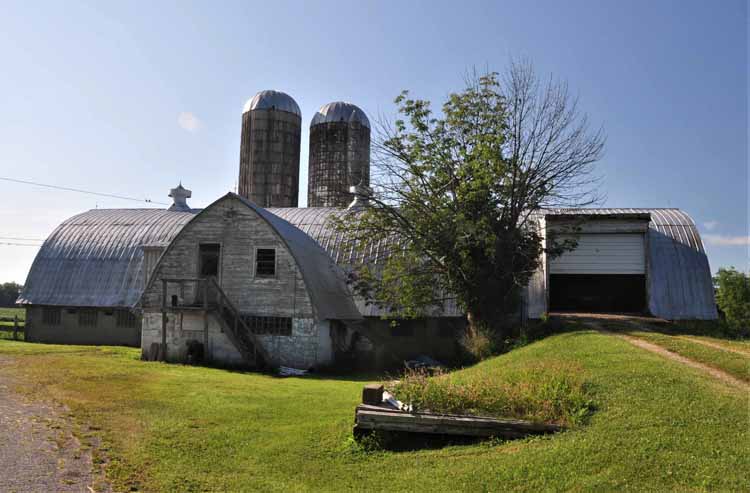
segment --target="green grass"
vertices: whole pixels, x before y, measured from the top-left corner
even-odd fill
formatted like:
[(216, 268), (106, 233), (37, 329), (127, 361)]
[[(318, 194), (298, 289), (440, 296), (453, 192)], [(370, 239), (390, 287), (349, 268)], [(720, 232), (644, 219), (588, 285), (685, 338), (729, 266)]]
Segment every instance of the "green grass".
[[(0, 330), (0, 339), (11, 340), (13, 340), (13, 332), (11, 331)], [(18, 340), (23, 341), (24, 339), (24, 332), (21, 331), (17, 334)]]
[(626, 489), (695, 491), (708, 490), (738, 491), (746, 488), (750, 459), (746, 395), (699, 372), (634, 347), (616, 337), (590, 332), (572, 332), (547, 338), (459, 372), (459, 379), (492, 374), (501, 377), (536, 364), (541, 368), (578, 368), (584, 376), (598, 408), (586, 425), (560, 434), (518, 441), (484, 443), (408, 452), (364, 452), (350, 442), (353, 412), (365, 380), (320, 377), (277, 379), (270, 376), (138, 361), (138, 349), (57, 346), (0, 341), (3, 370), (23, 376), (29, 394), (51, 397), (67, 404), (76, 418), (97, 428), (109, 458), (108, 472), (116, 492), (136, 488), (146, 491), (343, 491), (348, 490), (417, 491), (518, 491), (563, 490), (594, 491)]
[(705, 336), (684, 335), (683, 338), (701, 340), (724, 347), (744, 352), (750, 356), (750, 340), (735, 340)]
[[(691, 340), (686, 336), (676, 336), (652, 332), (632, 331), (628, 334), (652, 343), (688, 358), (726, 372), (735, 377), (746, 382), (750, 382), (750, 354), (744, 355), (704, 345)], [(703, 340), (720, 345), (722, 340), (705, 337)]]
[(415, 410), (428, 410), (432, 412), (466, 414), (512, 418), (574, 426), (582, 424), (588, 416), (594, 405), (588, 387), (584, 372), (580, 366), (547, 360), (540, 363), (530, 360), (524, 364), (482, 371), (467, 370), (450, 373), (442, 373), (431, 376), (422, 371), (415, 371), (405, 374), (394, 384), (386, 383), (386, 387), (396, 398), (413, 406)]
[[(25, 321), (25, 316), (26, 312), (24, 308), (6, 308), (0, 307), (0, 318), (11, 318), (17, 315), (20, 321)], [(12, 321), (11, 324), (12, 326)]]

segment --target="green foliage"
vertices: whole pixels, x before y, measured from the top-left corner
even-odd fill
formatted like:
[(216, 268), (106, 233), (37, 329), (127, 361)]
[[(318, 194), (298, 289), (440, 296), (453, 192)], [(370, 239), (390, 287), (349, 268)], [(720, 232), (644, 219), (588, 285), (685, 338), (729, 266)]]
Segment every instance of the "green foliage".
[(14, 307), (16, 301), (23, 286), (20, 285), (14, 282), (8, 282), (0, 284), (0, 307)]
[(423, 371), (409, 371), (389, 389), (399, 400), (413, 405), (415, 409), (450, 414), (467, 414), (532, 420), (538, 422), (558, 423), (570, 426), (581, 423), (595, 409), (580, 368), (556, 362), (546, 362), (542, 364), (531, 364), (506, 375), (500, 380), (489, 374), (480, 374), (467, 378), (457, 378), (447, 373), (431, 375)]
[(750, 275), (740, 272), (733, 268), (726, 269), (722, 267), (718, 272), (714, 282), (718, 285), (717, 298), (717, 303), (720, 309), (723, 313), (728, 327), (737, 335), (744, 337), (750, 337)]
[[(520, 292), (538, 266), (543, 247), (537, 223), (530, 214), (546, 204), (572, 202), (580, 203), (590, 182), (579, 179), (590, 171), (588, 166), (598, 158), (603, 144), (600, 134), (587, 134), (585, 118), (581, 122), (564, 86), (551, 84), (542, 90), (529, 66), (515, 64), (508, 73), (508, 83), (502, 86), (498, 73), (470, 76), (464, 89), (449, 96), (439, 115), (432, 112), (430, 101), (412, 98), (406, 90), (395, 101), (400, 117), (392, 126), (385, 126), (375, 145), (376, 157), (373, 161), (374, 194), (368, 207), (343, 216), (336, 224), (352, 242), (352, 250), (359, 253), (351, 270), (351, 282), (359, 295), (387, 310), (387, 318), (418, 318), (443, 307), (447, 298), (455, 298), (461, 308), (468, 312), (471, 326), (488, 326), (502, 338), (508, 336), (509, 324), (520, 307)], [(551, 240), (547, 248), (552, 255), (571, 245), (564, 239), (561, 246)], [(383, 257), (373, 263), (373, 251), (379, 251)]]
[(478, 362), (498, 353), (500, 348), (496, 339), (496, 334), (485, 327), (480, 326), (464, 332), (460, 340), (460, 346), (464, 355), (464, 359), (468, 364), (472, 364)]

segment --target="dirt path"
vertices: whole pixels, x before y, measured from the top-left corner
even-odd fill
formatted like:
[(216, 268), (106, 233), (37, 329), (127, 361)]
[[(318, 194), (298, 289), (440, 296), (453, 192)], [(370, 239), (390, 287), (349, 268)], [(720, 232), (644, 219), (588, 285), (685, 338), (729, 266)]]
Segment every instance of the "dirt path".
[(13, 390), (18, 383), (10, 373), (9, 368), (11, 362), (9, 358), (0, 357), (0, 492), (93, 492), (95, 481), (102, 490), (102, 481), (92, 473), (93, 465), (90, 449), (83, 447), (72, 432), (72, 423), (63, 410), (49, 403), (30, 401)]
[[(562, 317), (583, 323), (594, 329), (612, 336), (619, 337), (640, 348), (706, 373), (723, 382), (750, 392), (750, 384), (736, 378), (728, 373), (690, 359), (663, 348), (657, 345), (632, 336), (608, 330), (604, 324), (608, 321), (624, 322), (628, 325), (650, 332), (649, 328), (644, 330), (641, 326), (646, 319), (642, 317), (633, 317), (621, 315), (603, 315), (569, 314)], [(706, 344), (720, 349), (726, 349), (710, 343)]]
[(721, 345), (722, 344), (714, 343), (700, 339), (694, 338), (687, 336), (677, 336), (678, 338), (699, 344), (709, 347), (721, 350), (738, 354), (746, 357), (750, 357), (750, 352), (737, 349)]
[(750, 385), (725, 372), (687, 358), (663, 348), (655, 344), (627, 335), (608, 332), (606, 333), (625, 339), (633, 345), (660, 355), (674, 361), (676, 361), (709, 374), (713, 377), (731, 385), (750, 391)]

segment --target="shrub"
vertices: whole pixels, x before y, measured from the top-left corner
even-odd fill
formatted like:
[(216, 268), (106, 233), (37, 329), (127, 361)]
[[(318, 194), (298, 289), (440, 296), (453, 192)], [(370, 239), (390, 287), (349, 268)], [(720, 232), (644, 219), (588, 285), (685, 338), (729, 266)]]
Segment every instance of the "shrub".
[(478, 328), (474, 330), (467, 330), (463, 335), (460, 341), (460, 345), (464, 356), (465, 363), (475, 363), (491, 356), (497, 353), (499, 348), (493, 332), (486, 328)]
[(750, 276), (731, 268), (727, 269), (723, 268), (719, 270), (715, 280), (718, 286), (717, 297), (717, 303), (725, 318), (726, 324), (732, 335), (742, 337), (746, 337), (750, 336)]
[(556, 423), (570, 426), (583, 422), (594, 408), (581, 369), (567, 365), (545, 363), (526, 367), (506, 375), (501, 379), (488, 373), (476, 375), (466, 379), (445, 373), (430, 376), (424, 371), (408, 371), (400, 381), (389, 385), (389, 390), (400, 400), (413, 406), (415, 410), (452, 414), (469, 414), (532, 420), (538, 422)]

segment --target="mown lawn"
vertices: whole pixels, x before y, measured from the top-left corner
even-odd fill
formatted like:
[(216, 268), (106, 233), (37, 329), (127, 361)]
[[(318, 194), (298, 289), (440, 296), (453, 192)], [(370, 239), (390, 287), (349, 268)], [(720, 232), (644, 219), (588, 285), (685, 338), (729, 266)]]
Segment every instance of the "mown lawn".
[[(25, 309), (21, 308), (6, 308), (0, 307), (0, 319), (5, 318), (13, 318), (14, 316), (18, 316), (19, 322), (22, 328), (25, 320)], [(4, 321), (0, 320), (0, 339), (13, 339), (13, 333), (6, 330), (14, 326), (14, 322), (10, 321)], [(22, 332), (18, 335), (20, 340), (23, 340), (23, 334)]]
[(278, 379), (270, 376), (138, 361), (138, 350), (43, 345), (0, 341), (0, 357), (12, 362), (2, 368), (24, 377), (26, 393), (51, 396), (67, 404), (77, 418), (98, 428), (110, 460), (108, 468), (116, 492), (133, 488), (149, 491), (325, 491), (366, 490), (395, 491), (608, 490), (619, 489), (740, 491), (747, 487), (750, 468), (750, 445), (746, 395), (696, 371), (637, 348), (613, 336), (583, 331), (556, 335), (462, 371), (459, 375), (490, 375), (498, 379), (532, 365), (554, 368), (577, 368), (585, 378), (597, 409), (587, 424), (555, 436), (500, 443), (494, 442), (407, 452), (365, 452), (351, 443), (353, 412), (365, 380), (323, 377)]
[[(628, 334), (652, 343), (688, 358), (726, 372), (743, 381), (750, 382), (750, 354), (742, 354), (705, 345), (691, 339), (691, 337), (670, 335), (652, 332), (632, 331)], [(725, 340), (713, 338), (701, 338), (703, 340), (713, 344), (724, 345), (731, 348)]]
[(716, 344), (723, 347), (743, 352), (750, 356), (750, 339), (739, 340), (735, 340), (705, 336), (687, 335), (680, 336), (688, 340), (692, 339), (709, 342), (709, 343)]
[(20, 321), (25, 321), (25, 309), (21, 308), (10, 308), (0, 307), (0, 318), (12, 318), (17, 315)]

